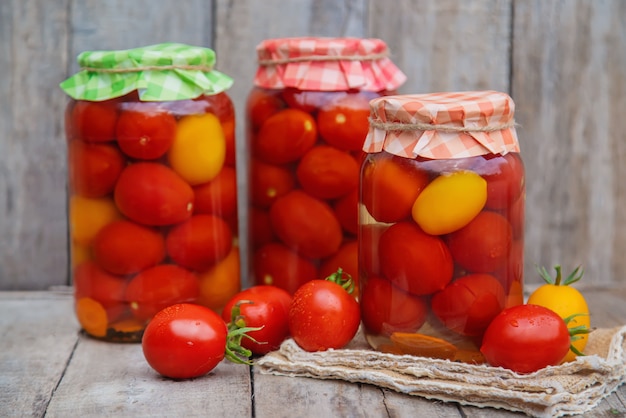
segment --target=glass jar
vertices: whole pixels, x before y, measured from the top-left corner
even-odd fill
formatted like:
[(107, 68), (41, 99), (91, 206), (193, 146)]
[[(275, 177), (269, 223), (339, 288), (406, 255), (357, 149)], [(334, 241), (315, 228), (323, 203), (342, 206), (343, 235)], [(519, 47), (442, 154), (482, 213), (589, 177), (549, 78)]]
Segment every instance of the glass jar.
[(292, 293), (306, 281), (327, 276), (341, 268), (357, 282), (357, 214), (359, 167), (363, 155), (362, 148), (368, 129), (369, 101), (395, 91), (405, 80), (405, 75), (389, 60), (386, 43), (377, 39), (335, 38), (287, 38), (264, 40), (257, 47), (259, 65), (246, 109), (249, 186), (248, 217), (248, 270), (254, 284), (273, 284)]
[(178, 44), (161, 44), (129, 50), (84, 52), (77, 58), (82, 70), (62, 83), (61, 87), (71, 98), (66, 110), (65, 124), (68, 152), (69, 225), (71, 272), (75, 293), (75, 310), (79, 323), (89, 336), (110, 341), (140, 341), (145, 326), (154, 314), (166, 306), (181, 302), (199, 303), (217, 311), (240, 289), (236, 174), (235, 163), (235, 119), (233, 103), (225, 91), (233, 83), (229, 77), (214, 70), (215, 54), (210, 49)]
[(514, 103), (507, 94), (491, 91), (389, 96), (371, 101), (370, 130), (363, 148), (367, 155), (362, 164), (359, 207), (359, 262), (362, 320), (367, 341), (376, 350), (478, 363), (483, 361), (479, 349), (483, 333), (493, 317), (506, 307), (522, 304), (525, 193), (524, 170), (514, 123)]

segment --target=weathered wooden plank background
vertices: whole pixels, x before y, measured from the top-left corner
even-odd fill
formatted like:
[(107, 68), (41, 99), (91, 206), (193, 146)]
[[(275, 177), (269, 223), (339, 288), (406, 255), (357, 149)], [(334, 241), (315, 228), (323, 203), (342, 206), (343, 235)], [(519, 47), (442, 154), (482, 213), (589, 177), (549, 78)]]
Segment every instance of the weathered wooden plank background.
[(66, 99), (57, 84), (76, 71), (75, 56), (83, 50), (128, 48), (169, 41), (214, 47), (218, 57), (218, 69), (234, 77), (236, 84), (229, 92), (237, 108), (239, 141), (243, 144), (243, 106), (255, 69), (255, 45), (264, 38), (304, 35), (378, 37), (388, 42), (395, 61), (410, 77), (400, 93), (417, 93), (448, 90), (493, 89), (509, 92), (516, 102), (519, 131), (527, 172), (526, 282), (538, 282), (533, 266), (561, 263), (567, 268), (583, 263), (587, 272), (586, 284), (605, 285), (626, 280), (626, 181), (626, 116), (626, 0), (395, 0), (178, 0), (174, 2), (163, 0), (1, 0), (0, 5), (0, 197), (0, 289), (41, 289), (68, 282), (65, 187), (65, 149), (63, 133), (63, 113)]

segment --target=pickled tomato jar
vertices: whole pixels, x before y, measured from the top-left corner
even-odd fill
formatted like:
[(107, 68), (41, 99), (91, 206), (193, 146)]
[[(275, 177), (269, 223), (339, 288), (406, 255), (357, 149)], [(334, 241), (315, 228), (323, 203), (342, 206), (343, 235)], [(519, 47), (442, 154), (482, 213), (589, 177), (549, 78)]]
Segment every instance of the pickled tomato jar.
[(483, 334), (492, 319), (504, 308), (522, 303), (524, 228), (525, 176), (514, 123), (514, 103), (507, 94), (493, 91), (471, 91), (382, 97), (371, 101), (370, 129), (363, 148), (367, 155), (363, 162), (360, 181), (359, 218), (359, 250), (360, 300), (364, 332), (369, 345), (380, 351), (479, 363), (484, 361), (479, 350)]
[(77, 56), (81, 70), (62, 83), (61, 87), (71, 98), (66, 109), (65, 122), (68, 156), (69, 223), (71, 274), (75, 292), (75, 313), (82, 328), (89, 336), (110, 341), (140, 341), (145, 326), (154, 314), (166, 306), (181, 302), (199, 303), (217, 311), (240, 289), (235, 151), (235, 122), (234, 107), (226, 91), (232, 84), (232, 78), (213, 69), (216, 54), (208, 48), (169, 43), (118, 51), (88, 51)]
[(358, 281), (357, 232), (357, 213), (359, 170), (363, 143), (368, 132), (369, 100), (394, 92), (407, 78), (389, 59), (386, 43), (378, 39), (338, 38), (285, 38), (265, 40), (257, 46), (258, 68), (247, 102), (246, 113), (249, 185), (248, 204), (248, 270), (253, 283), (274, 285), (293, 293), (305, 281), (326, 277), (340, 268)]

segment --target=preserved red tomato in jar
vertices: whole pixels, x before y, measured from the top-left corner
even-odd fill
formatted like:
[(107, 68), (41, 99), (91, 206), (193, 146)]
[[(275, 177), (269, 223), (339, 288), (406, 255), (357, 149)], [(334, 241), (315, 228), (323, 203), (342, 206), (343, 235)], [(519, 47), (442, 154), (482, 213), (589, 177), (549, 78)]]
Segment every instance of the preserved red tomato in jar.
[(369, 132), (363, 148), (365, 153), (360, 174), (358, 253), (359, 257), (360, 302), (365, 336), (370, 346), (381, 351), (446, 359), (472, 363), (484, 362), (479, 350), (483, 334), (492, 319), (504, 308), (523, 303), (523, 266), (525, 177), (514, 120), (514, 102), (507, 94), (493, 91), (469, 91), (381, 97), (372, 100)]
[(156, 312), (171, 304), (183, 302), (199, 303), (219, 312), (226, 303), (241, 287), (239, 259), (235, 143), (235, 116), (233, 103), (225, 91), (232, 85), (232, 78), (213, 69), (216, 55), (211, 49), (180, 44), (167, 43), (120, 51), (88, 51), (77, 56), (81, 70), (60, 85), (71, 98), (66, 110), (65, 121), (68, 152), (69, 223), (71, 274), (75, 292), (75, 312), (80, 325), (88, 335), (102, 340), (139, 342), (146, 324)]
[(368, 131), (369, 101), (396, 91), (406, 78), (389, 58), (386, 44), (378, 39), (340, 38), (285, 38), (265, 40), (257, 46), (258, 68), (246, 105), (246, 126), (249, 182), (248, 223), (248, 271), (255, 284), (273, 284), (293, 293), (302, 283), (341, 268), (358, 282), (356, 241), (358, 207), (358, 183), (363, 144)]

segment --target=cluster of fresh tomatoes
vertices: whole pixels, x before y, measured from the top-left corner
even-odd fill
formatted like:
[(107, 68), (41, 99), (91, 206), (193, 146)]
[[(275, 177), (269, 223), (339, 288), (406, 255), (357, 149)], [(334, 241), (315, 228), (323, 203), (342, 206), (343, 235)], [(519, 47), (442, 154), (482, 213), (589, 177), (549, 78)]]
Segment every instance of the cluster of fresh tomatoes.
[[(148, 325), (143, 336), (142, 347), (147, 362), (159, 373), (170, 378), (183, 379), (201, 376), (209, 372), (226, 357), (233, 362), (251, 364), (249, 356), (263, 355), (279, 348), (282, 342), (291, 336), (302, 349), (312, 352), (345, 347), (355, 336), (361, 321), (359, 304), (352, 293), (353, 282), (340, 269), (324, 280), (312, 280), (300, 286), (293, 296), (283, 289), (269, 285), (257, 285), (241, 291), (229, 300), (221, 316), (206, 307), (194, 304), (175, 304), (157, 313)], [(590, 330), (589, 310), (582, 293), (570, 285), (583, 277), (578, 268), (563, 281), (558, 265), (556, 279), (552, 279), (544, 269), (540, 272), (547, 282), (532, 293), (527, 303), (505, 308), (490, 321), (482, 338), (479, 356), (458, 357), (458, 348), (442, 340), (415, 333), (396, 332), (391, 335), (396, 354), (410, 354), (442, 358), (475, 363), (482, 362), (510, 369), (519, 373), (530, 373), (545, 367), (572, 360), (584, 350)], [(380, 288), (383, 296), (389, 297), (389, 287)], [(406, 304), (396, 308), (407, 308)]]
[(179, 302), (197, 302), (218, 310), (240, 287), (238, 249), (236, 245), (237, 227), (237, 199), (234, 140), (234, 111), (230, 99), (224, 94), (174, 102), (140, 102), (134, 92), (124, 97), (100, 102), (78, 101), (69, 104), (66, 115), (68, 146), (70, 228), (77, 317), (86, 331), (96, 337), (122, 338), (126, 332), (129, 338), (138, 338), (147, 320), (167, 305)]
[(241, 291), (229, 300), (220, 316), (214, 311), (195, 304), (177, 304), (166, 308), (155, 315), (148, 325), (143, 336), (142, 345), (144, 355), (151, 367), (164, 376), (179, 379), (198, 377), (207, 373), (225, 358), (238, 363), (247, 363), (250, 355), (262, 355), (277, 349), (289, 335), (306, 351), (319, 351), (342, 348), (354, 338), (360, 324), (359, 304), (352, 293), (354, 289), (352, 279), (339, 270), (324, 280), (315, 279), (305, 283), (292, 295), (282, 288), (270, 285), (256, 285)]
[[(403, 351), (406, 341), (401, 341), (400, 335), (414, 335), (426, 324), (429, 330), (421, 333), (442, 335), (475, 348), (493, 318), (506, 307), (522, 303), (524, 171), (519, 154), (489, 155), (447, 160), (408, 159), (383, 152), (367, 156), (363, 166), (361, 187), (362, 195), (360, 241), (361, 276), (363, 321), (368, 340), (377, 347), (391, 351)], [(425, 352), (432, 353), (433, 341), (425, 337), (423, 341), (412, 341), (412, 353), (419, 353), (419, 345), (423, 344)], [(451, 350), (442, 350), (441, 356), (449, 359)]]
[(383, 93), (356, 91), (305, 91), (292, 88), (272, 90), (256, 88), (250, 92), (247, 104), (248, 137), (251, 157), (250, 168), (250, 196), (249, 215), (252, 276), (257, 284), (273, 284), (292, 293), (302, 284), (315, 278), (328, 276), (340, 266), (356, 280), (358, 276), (357, 259), (357, 211), (360, 164), (363, 156), (362, 148), (368, 129), (369, 101)]

